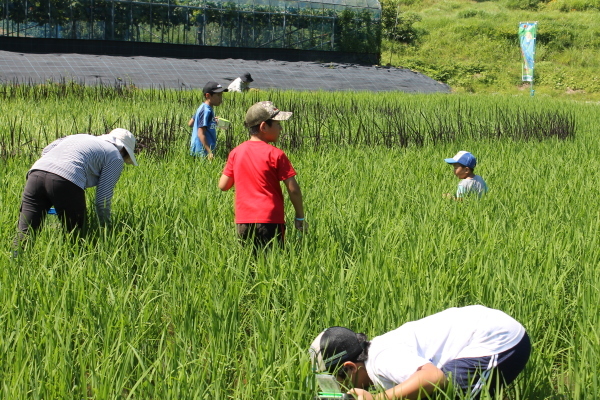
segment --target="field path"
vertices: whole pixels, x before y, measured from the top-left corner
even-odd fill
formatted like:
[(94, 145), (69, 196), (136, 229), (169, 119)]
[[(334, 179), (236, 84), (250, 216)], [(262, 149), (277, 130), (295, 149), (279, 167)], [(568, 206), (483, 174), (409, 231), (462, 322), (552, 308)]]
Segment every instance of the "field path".
[(282, 89), (338, 91), (338, 90), (369, 91), (398, 91), (420, 93), (450, 92), (449, 86), (438, 82), (422, 74), (405, 69), (332, 63), (325, 64), (313, 62), (257, 61), (234, 59), (179, 59), (137, 56), (133, 57), (75, 54), (40, 54), (0, 51), (0, 83), (18, 82), (25, 83), (43, 83), (49, 80), (59, 81), (62, 77), (90, 85), (101, 83), (111, 85), (117, 82), (132, 83), (141, 88), (157, 87), (201, 89), (205, 83), (212, 80), (225, 85), (247, 70), (255, 80), (251, 87), (263, 89), (275, 88)]

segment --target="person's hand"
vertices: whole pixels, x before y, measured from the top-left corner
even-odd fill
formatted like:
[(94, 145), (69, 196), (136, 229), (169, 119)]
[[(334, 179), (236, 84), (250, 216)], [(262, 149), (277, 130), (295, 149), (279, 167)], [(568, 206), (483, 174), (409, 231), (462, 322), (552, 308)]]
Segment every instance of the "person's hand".
[(207, 156), (207, 159), (211, 161), (214, 159), (214, 156), (212, 152), (209, 152)]
[(363, 389), (357, 388), (356, 388), (346, 392), (351, 395), (352, 395), (358, 400), (374, 400), (374, 398), (372, 394), (368, 391)]
[(296, 229), (297, 229), (303, 233), (306, 233), (308, 228), (308, 223), (303, 219), (301, 220), (295, 219), (295, 225)]

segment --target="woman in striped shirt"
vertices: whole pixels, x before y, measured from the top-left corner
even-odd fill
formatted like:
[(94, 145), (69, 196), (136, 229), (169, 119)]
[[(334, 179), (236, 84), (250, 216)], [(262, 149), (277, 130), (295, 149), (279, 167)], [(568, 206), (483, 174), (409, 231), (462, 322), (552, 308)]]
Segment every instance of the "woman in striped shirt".
[(111, 204), (114, 188), (120, 176), (125, 163), (137, 165), (134, 153), (136, 138), (127, 130), (118, 127), (107, 134), (99, 136), (80, 134), (63, 137), (53, 142), (43, 149), (41, 158), (36, 161), (27, 174), (27, 180), (22, 198), (18, 227), (19, 233), (15, 245), (31, 230), (37, 230), (51, 207), (54, 206), (59, 217), (65, 224), (69, 231), (83, 226), (86, 213), (85, 188), (97, 186), (95, 205), (100, 225), (110, 224)]

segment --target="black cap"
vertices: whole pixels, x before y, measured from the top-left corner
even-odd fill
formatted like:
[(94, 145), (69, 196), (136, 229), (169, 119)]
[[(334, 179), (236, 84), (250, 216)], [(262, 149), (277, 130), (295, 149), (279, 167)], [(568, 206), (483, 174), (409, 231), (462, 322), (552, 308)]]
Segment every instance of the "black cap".
[(218, 83), (210, 81), (212, 82), (209, 82), (204, 86), (203, 91), (204, 94), (208, 93), (212, 94), (215, 93), (219, 93), (226, 92), (229, 90)]
[(253, 82), (253, 80), (250, 73), (248, 72), (247, 72), (240, 76), (242, 82), (247, 83)]
[(331, 327), (322, 332), (313, 342), (311, 346), (311, 350), (315, 372), (332, 372), (345, 362), (350, 361), (354, 362), (363, 351), (363, 346), (359, 341), (356, 333), (347, 328), (337, 326)]

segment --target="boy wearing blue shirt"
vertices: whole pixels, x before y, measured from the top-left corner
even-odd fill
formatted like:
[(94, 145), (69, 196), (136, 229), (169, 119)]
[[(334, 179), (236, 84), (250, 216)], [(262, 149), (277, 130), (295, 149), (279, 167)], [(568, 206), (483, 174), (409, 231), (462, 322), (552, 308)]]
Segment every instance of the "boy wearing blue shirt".
[(213, 107), (219, 106), (222, 102), (222, 93), (228, 91), (228, 89), (215, 82), (209, 82), (203, 87), (203, 92), (205, 100), (203, 104), (199, 107), (189, 124), (192, 128), (190, 147), (190, 154), (194, 156), (208, 157), (209, 161), (213, 159), (213, 151), (216, 147), (217, 136), (216, 129), (217, 122), (214, 114)]
[(476, 194), (479, 198), (488, 191), (487, 185), (483, 178), (473, 172), (477, 162), (475, 157), (470, 152), (464, 151), (460, 151), (452, 158), (446, 158), (445, 162), (453, 165), (454, 169), (454, 173), (460, 180), (455, 197), (449, 193), (445, 193), (444, 197), (451, 198), (458, 200), (462, 199), (472, 193)]

